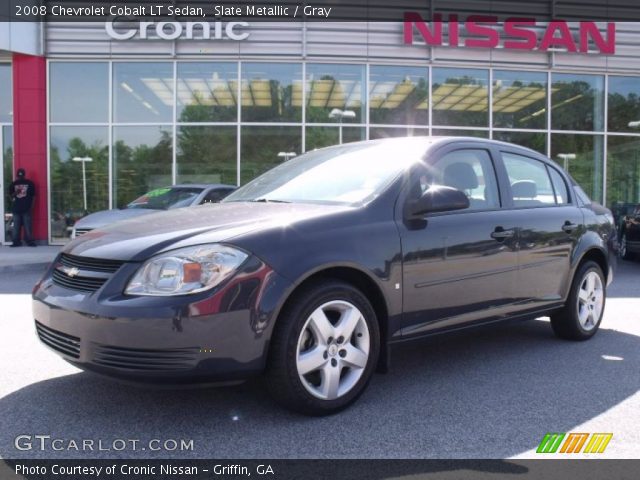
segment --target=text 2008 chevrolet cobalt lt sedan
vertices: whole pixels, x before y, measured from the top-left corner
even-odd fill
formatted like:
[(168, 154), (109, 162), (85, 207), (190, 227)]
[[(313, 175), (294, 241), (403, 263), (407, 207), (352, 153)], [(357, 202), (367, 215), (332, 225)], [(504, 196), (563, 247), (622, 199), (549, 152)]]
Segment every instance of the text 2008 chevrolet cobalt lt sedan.
[(603, 315), (606, 287), (612, 279), (615, 236), (611, 213), (595, 203), (553, 162), (533, 151), (505, 143), (466, 138), (415, 138), (356, 143), (313, 151), (274, 168), (217, 204), (152, 215), (93, 231), (68, 244), (33, 291), (34, 316), (40, 340), (78, 367), (134, 381), (183, 383), (232, 381), (263, 373), (275, 398), (288, 407), (309, 414), (332, 413), (352, 403), (364, 390), (375, 369), (386, 369), (390, 344), (411, 338), (502, 320), (550, 315), (552, 329), (563, 339), (586, 340), (596, 333)]

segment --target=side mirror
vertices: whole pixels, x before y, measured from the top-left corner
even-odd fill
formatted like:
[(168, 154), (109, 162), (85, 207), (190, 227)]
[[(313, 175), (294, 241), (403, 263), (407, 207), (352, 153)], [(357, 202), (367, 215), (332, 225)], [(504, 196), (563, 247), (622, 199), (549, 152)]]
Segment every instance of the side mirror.
[(434, 185), (425, 191), (419, 199), (409, 202), (408, 207), (408, 214), (413, 217), (420, 216), (429, 213), (445, 212), (450, 211), (466, 209), (470, 206), (469, 200), (465, 193), (454, 188), (446, 186)]

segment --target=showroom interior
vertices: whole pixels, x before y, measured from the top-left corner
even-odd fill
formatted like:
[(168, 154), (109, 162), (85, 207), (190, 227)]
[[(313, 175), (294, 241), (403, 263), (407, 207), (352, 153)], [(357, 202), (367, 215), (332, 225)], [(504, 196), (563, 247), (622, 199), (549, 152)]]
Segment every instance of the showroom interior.
[[(59, 245), (68, 241), (70, 223), (89, 212), (122, 207), (146, 191), (174, 183), (219, 183), (242, 185), (277, 164), (303, 152), (339, 143), (408, 135), (454, 135), (490, 138), (517, 143), (545, 154), (566, 168), (592, 198), (617, 211), (624, 204), (640, 202), (640, 26), (618, 23), (615, 54), (526, 51), (424, 45), (403, 43), (403, 23), (271, 24), (257, 21), (244, 27), (249, 36), (241, 41), (182, 38), (168, 40), (154, 36), (117, 40), (109, 36), (104, 22), (66, 24), (59, 22), (44, 25), (41, 52), (0, 51), (0, 148), (5, 193), (15, 170), (22, 165), (37, 184), (39, 198), (34, 215), (36, 233), (41, 241)], [(33, 77), (33, 84), (16, 86), (15, 79)], [(24, 109), (34, 101), (38, 107), (34, 115)], [(4, 210), (9, 211), (9, 200), (4, 197)]]

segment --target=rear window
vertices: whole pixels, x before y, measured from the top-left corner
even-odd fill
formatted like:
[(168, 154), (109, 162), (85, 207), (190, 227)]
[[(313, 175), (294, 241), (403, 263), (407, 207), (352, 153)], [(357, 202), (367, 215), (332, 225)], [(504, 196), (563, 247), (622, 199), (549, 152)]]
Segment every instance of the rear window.
[(502, 154), (503, 162), (509, 178), (513, 203), (517, 207), (530, 207), (555, 205), (556, 201), (554, 189), (548, 172), (545, 164), (537, 160), (525, 156), (504, 152)]

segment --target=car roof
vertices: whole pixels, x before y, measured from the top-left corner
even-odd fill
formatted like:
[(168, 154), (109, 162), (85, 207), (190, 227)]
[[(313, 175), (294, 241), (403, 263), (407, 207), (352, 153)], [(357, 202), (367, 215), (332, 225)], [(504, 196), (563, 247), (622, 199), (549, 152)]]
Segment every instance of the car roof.
[[(546, 162), (553, 162), (546, 155), (530, 148), (513, 143), (490, 139), (467, 136), (407, 136), (403, 137), (391, 137), (382, 139), (366, 140), (358, 142), (353, 142), (345, 145), (349, 145), (366, 144), (373, 145), (389, 143), (399, 143), (409, 140), (413, 142), (418, 142), (423, 141), (428, 148), (436, 148), (451, 143), (460, 143), (467, 142), (482, 143), (504, 148), (518, 149), (522, 152)], [(326, 148), (338, 147), (341, 145), (334, 145)]]
[(234, 185), (222, 184), (215, 184), (193, 183), (186, 183), (182, 184), (175, 184), (164, 188), (192, 188), (213, 189), (235, 189), (238, 187)]

